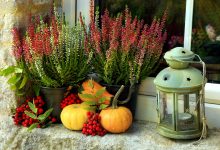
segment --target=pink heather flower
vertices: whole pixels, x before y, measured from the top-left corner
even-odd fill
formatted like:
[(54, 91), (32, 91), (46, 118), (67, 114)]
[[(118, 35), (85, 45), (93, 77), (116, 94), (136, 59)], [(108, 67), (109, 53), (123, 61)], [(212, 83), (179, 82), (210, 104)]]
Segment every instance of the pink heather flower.
[(58, 39), (59, 35), (58, 28), (57, 20), (56, 20), (55, 16), (52, 16), (52, 21), (51, 19), (52, 23), (51, 21), (52, 28), (52, 32), (54, 39), (54, 45), (58, 45)]
[(42, 56), (44, 53), (44, 44), (45, 40), (44, 42), (43, 37), (41, 33), (39, 32), (35, 34), (35, 38), (33, 42), (32, 48), (35, 54)]
[(110, 60), (111, 58), (112, 51), (109, 49), (106, 51), (106, 60)]
[(23, 48), (22, 46), (24, 53), (25, 61), (30, 62), (32, 62), (32, 58), (29, 47), (28, 42), (24, 39), (22, 40), (22, 44)]
[(44, 38), (45, 46), (44, 50), (45, 48), (44, 53), (46, 55), (50, 55), (52, 52), (50, 41), (50, 34), (51, 34), (49, 29), (47, 28), (45, 28), (44, 31)]
[(12, 30), (13, 38), (13, 45), (12, 50), (13, 48), (13, 53), (16, 59), (18, 60), (22, 57), (22, 53), (23, 53), (22, 47), (20, 39), (20, 35), (18, 29), (14, 27)]
[(148, 26), (146, 25), (144, 25), (144, 29), (143, 27), (139, 40), (137, 47), (137, 48), (141, 49), (143, 47), (147, 44), (147, 39), (148, 33), (147, 35)]
[(90, 17), (90, 21), (92, 25), (94, 22), (94, 0), (90, 0), (90, 13), (89, 11)]
[(110, 35), (110, 46), (109, 50), (117, 50), (119, 46), (119, 41), (121, 34), (120, 35), (121, 31), (122, 21), (122, 16), (120, 15), (121, 16), (117, 17), (113, 24), (112, 29), (112, 31)]
[(107, 42), (105, 41), (109, 40), (110, 24), (109, 13), (107, 9), (106, 9), (103, 16), (102, 17), (102, 27), (101, 31), (102, 35), (102, 42)]
[(129, 10), (127, 6), (125, 9), (125, 27), (129, 27), (131, 22), (132, 17), (131, 16), (131, 12), (130, 14)]
[(88, 40), (88, 36), (86, 31), (86, 27), (83, 21), (82, 15), (80, 11), (80, 22), (83, 28), (84, 36), (85, 36), (84, 43), (85, 50), (88, 55), (90, 51)]
[(33, 23), (31, 21), (27, 29), (28, 36), (29, 36), (31, 40), (33, 40), (35, 33), (35, 27)]
[(96, 28), (94, 34), (93, 32), (93, 37), (95, 44), (96, 51), (99, 55), (101, 53), (101, 49), (100, 44), (101, 38), (100, 31), (97, 29)]
[(156, 18), (154, 18), (149, 29), (149, 32), (153, 32), (155, 28), (157, 22)]
[(120, 51), (125, 54), (134, 54), (134, 60), (131, 61), (137, 64), (141, 67), (147, 58), (148, 60), (152, 56), (159, 58), (162, 52), (164, 42), (167, 38), (167, 34), (164, 30), (165, 23), (167, 16), (167, 12), (166, 10), (161, 20), (154, 19), (150, 26), (144, 24), (143, 20), (139, 22), (136, 17), (133, 19), (127, 7), (126, 8), (123, 15), (120, 15), (116, 18), (111, 18), (107, 9), (102, 16), (101, 29), (98, 25), (97, 21), (94, 16), (94, 5), (92, 0), (90, 2), (90, 17), (91, 21), (89, 26), (90, 32), (89, 34), (85, 34), (86, 38), (85, 46), (90, 48), (96, 51), (95, 55), (96, 54), (104, 54), (107, 60), (111, 59), (113, 51), (114, 52)]
[(137, 45), (139, 40), (140, 40), (141, 29), (143, 28), (143, 24), (144, 24), (143, 20), (139, 21), (138, 20), (136, 31), (134, 37), (135, 35), (135, 37), (134, 45)]

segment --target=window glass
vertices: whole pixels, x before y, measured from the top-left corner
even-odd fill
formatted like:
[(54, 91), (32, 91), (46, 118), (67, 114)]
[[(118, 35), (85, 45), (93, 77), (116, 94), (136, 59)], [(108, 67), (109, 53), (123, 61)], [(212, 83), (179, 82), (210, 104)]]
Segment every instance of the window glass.
[(195, 0), (194, 3), (193, 21), (192, 40), (192, 50), (196, 53), (200, 55), (205, 62), (207, 67), (207, 77), (209, 81), (209, 82), (220, 83), (220, 1), (218, 0)]

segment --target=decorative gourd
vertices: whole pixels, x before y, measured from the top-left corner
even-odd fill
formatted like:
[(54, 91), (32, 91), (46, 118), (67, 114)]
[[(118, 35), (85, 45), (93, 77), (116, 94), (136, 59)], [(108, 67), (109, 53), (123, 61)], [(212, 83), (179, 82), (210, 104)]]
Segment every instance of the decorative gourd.
[(102, 110), (100, 113), (101, 119), (101, 124), (103, 127), (103, 128), (112, 133), (120, 133), (124, 132), (131, 126), (132, 122), (132, 114), (130, 110), (128, 108), (121, 106), (118, 107), (117, 105), (118, 101), (118, 98), (120, 94), (124, 88), (123, 84), (116, 94), (113, 100), (112, 105), (112, 106)]
[(113, 96), (113, 95), (106, 91), (105, 87), (103, 87), (99, 84), (93, 80), (88, 80), (84, 82), (83, 81), (82, 88), (82, 92), (81, 90), (78, 94), (79, 98), (83, 101), (90, 101), (97, 102), (101, 99), (104, 99), (102, 100), (104, 104), (109, 104), (111, 99)]
[(90, 106), (83, 104), (73, 104), (66, 106), (62, 111), (60, 116), (62, 124), (68, 129), (73, 130), (82, 130), (83, 126), (83, 125), (88, 119), (87, 113), (90, 112), (95, 112)]

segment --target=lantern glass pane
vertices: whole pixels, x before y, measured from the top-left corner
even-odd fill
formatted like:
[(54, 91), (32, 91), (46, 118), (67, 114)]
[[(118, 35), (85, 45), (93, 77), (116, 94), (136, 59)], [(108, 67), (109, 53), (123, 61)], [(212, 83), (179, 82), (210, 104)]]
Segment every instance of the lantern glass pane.
[(166, 93), (162, 92), (160, 92), (159, 96), (160, 118), (160, 124), (166, 127), (167, 128), (174, 129), (173, 116), (173, 103), (174, 105), (173, 100), (174, 102), (173, 98), (173, 94)]
[(196, 99), (196, 94), (185, 94), (183, 95), (179, 95), (178, 98), (178, 113), (177, 117), (178, 119), (177, 124), (178, 122), (177, 129), (177, 130), (181, 131), (190, 130), (195, 130), (197, 127), (197, 120), (198, 122), (197, 112), (198, 110), (196, 106), (197, 106)]

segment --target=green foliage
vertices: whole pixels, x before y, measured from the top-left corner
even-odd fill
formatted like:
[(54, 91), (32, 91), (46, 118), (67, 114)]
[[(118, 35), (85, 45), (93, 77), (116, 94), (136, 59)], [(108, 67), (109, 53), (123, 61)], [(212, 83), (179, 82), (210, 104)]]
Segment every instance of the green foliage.
[(167, 12), (165, 10), (163, 17), (160, 19), (154, 19), (150, 25), (144, 25), (142, 21), (137, 19), (137, 17), (133, 19), (130, 12), (128, 8), (126, 7), (124, 12), (122, 12), (116, 17), (111, 17), (107, 9), (102, 16), (101, 26), (99, 26), (99, 22), (97, 22), (99, 16), (96, 14), (95, 18), (91, 18), (90, 28), (89, 32), (85, 34), (88, 40), (85, 44), (86, 48), (93, 52), (94, 56), (92, 63), (94, 70), (98, 75), (102, 82), (112, 85), (129, 85), (132, 83), (130, 81), (137, 83), (139, 83), (151, 73), (153, 69), (159, 61), (167, 34), (164, 28), (166, 20)]
[[(100, 110), (103, 109), (104, 109), (110, 105), (105, 104), (106, 100), (112, 101), (107, 97), (101, 95), (108, 90), (104, 87), (99, 89), (94, 93), (92, 94), (79, 94), (81, 98), (82, 97), (88, 99), (90, 99), (90, 101), (86, 101), (82, 103), (92, 106), (90, 107), (95, 107)], [(90, 80), (89, 82), (89, 86), (92, 90), (94, 87), (94, 86), (92, 82), (92, 80)]]
[(11, 66), (6, 67), (8, 68), (0, 69), (0, 76), (3, 76), (8, 77), (8, 81), (7, 82), (10, 86), (11, 90), (17, 91), (16, 92), (16, 94), (19, 95), (23, 95), (24, 93), (24, 88), (27, 82), (28, 78), (28, 76), (26, 72), (25, 73), (24, 64), (21, 60), (21, 62), (17, 62), (17, 65)]
[[(69, 25), (62, 22), (57, 19), (58, 39), (58, 43), (55, 42), (56, 38), (53, 33), (53, 25), (52, 27), (43, 22), (37, 27), (36, 34), (43, 31), (44, 28), (49, 28), (51, 33), (50, 38), (49, 45), (52, 50), (51, 54), (47, 55), (44, 54), (41, 58), (38, 55), (34, 54), (34, 50), (30, 49), (32, 52), (32, 61), (28, 62), (27, 63), (28, 68), (30, 75), (34, 81), (38, 84), (49, 87), (60, 87), (72, 85), (75, 86), (86, 78), (91, 68), (90, 63), (92, 56), (92, 52), (86, 53), (83, 43), (84, 39), (83, 28), (78, 24), (72, 27)], [(34, 41), (31, 41), (31, 37), (27, 33), (26, 39), (29, 45)]]
[[(132, 78), (133, 74), (131, 73), (132, 69), (131, 63), (130, 61), (134, 60), (134, 55), (132, 55), (128, 53), (123, 53), (119, 50), (112, 53), (112, 56), (110, 60), (105, 60), (104, 63), (100, 63), (96, 61), (94, 61), (94, 64), (95, 68), (97, 68), (98, 65), (103, 68), (102, 71), (98, 69), (97, 69), (95, 69), (99, 71), (97, 73), (102, 77), (105, 82), (111, 85), (113, 84), (117, 85), (126, 84), (124, 85), (129, 85), (130, 83), (130, 78)], [(103, 59), (105, 59), (104, 57)]]
[(39, 121), (37, 122), (32, 124), (28, 129), (28, 131), (30, 131), (35, 128), (39, 125), (45, 123), (46, 123), (44, 126), (48, 126), (51, 122), (48, 122), (47, 124), (46, 122), (48, 117), (49, 117), (53, 110), (53, 108), (48, 109), (46, 112), (40, 115), (37, 114), (37, 112), (38, 108), (33, 104), (35, 103), (32, 103), (28, 102), (28, 106), (29, 106), (32, 112), (28, 111), (24, 111), (26, 115), (32, 118), (32, 119), (36, 119)]

